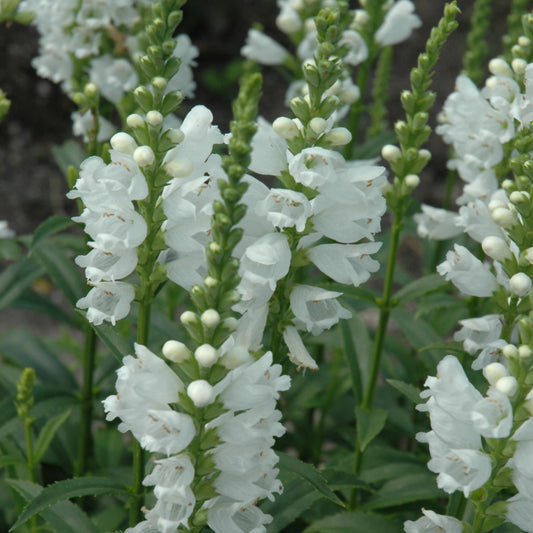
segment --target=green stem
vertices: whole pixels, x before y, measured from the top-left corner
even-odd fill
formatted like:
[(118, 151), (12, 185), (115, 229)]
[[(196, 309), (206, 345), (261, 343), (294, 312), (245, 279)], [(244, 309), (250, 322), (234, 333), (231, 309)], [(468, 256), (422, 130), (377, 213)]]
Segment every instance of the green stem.
[(81, 417), (78, 444), (78, 459), (76, 467), (76, 476), (83, 476), (87, 471), (88, 459), (92, 452), (92, 435), (91, 430), (93, 406), (94, 397), (93, 392), (93, 380), (95, 360), (96, 340), (96, 335), (89, 323), (86, 323), (85, 346), (83, 364), (83, 382), (81, 404)]
[[(141, 509), (144, 504), (144, 489), (142, 483), (144, 476), (145, 454), (138, 441), (134, 439), (133, 444), (133, 469), (132, 492), (129, 503), (129, 525), (133, 527), (142, 520), (142, 514)], [(151, 310), (151, 300), (145, 298), (140, 302), (137, 325), (137, 343), (146, 345), (148, 341)], [(144, 288), (146, 283), (141, 283)]]
[[(36, 466), (34, 463), (33, 446), (33, 437), (31, 427), (34, 419), (28, 418), (24, 423), (25, 442), (26, 446), (27, 462), (29, 481), (33, 483), (37, 483)], [(35, 516), (31, 518), (29, 525), (31, 533), (38, 533), (38, 524), (37, 517)]]

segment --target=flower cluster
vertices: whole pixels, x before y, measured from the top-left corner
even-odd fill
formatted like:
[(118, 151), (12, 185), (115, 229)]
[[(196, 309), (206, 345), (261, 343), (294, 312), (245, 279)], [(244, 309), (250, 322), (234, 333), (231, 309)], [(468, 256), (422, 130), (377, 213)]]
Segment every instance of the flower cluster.
[(145, 239), (147, 232), (147, 225), (144, 219), (136, 210), (133, 202), (144, 199), (148, 194), (148, 187), (145, 178), (136, 161), (141, 154), (133, 138), (125, 133), (118, 133), (110, 140), (113, 147), (110, 151), (111, 162), (107, 164), (99, 157), (93, 156), (82, 162), (80, 176), (75, 185), (75, 189), (68, 193), (68, 198), (81, 198), (85, 208), (81, 215), (73, 219), (86, 225), (84, 229), (92, 240), (88, 243), (92, 249), (87, 255), (78, 257), (75, 263), (84, 268), (88, 283), (93, 286), (87, 296), (78, 301), (77, 306), (82, 309), (88, 309), (87, 319), (95, 325), (101, 324), (105, 320), (114, 323), (128, 315), (135, 291), (131, 284), (121, 281), (135, 270), (138, 261), (137, 248)]
[[(286, 431), (279, 422), (281, 415), (275, 406), (280, 392), (289, 389), (290, 378), (281, 375), (281, 366), (272, 364), (272, 354), (268, 352), (256, 361), (250, 356), (247, 362), (230, 371), (214, 386), (202, 378), (184, 383), (164, 361), (142, 345), (135, 345), (136, 357), (126, 356), (122, 367), (118, 370), (117, 393), (103, 401), (108, 420), (120, 419), (119, 431), (131, 431), (145, 449), (167, 456), (156, 461), (154, 469), (144, 480), (144, 485), (153, 486), (157, 504), (145, 514), (147, 519), (126, 531), (138, 533), (150, 531), (175, 532), (180, 525), (187, 527), (192, 512), (205, 511), (209, 527), (216, 533), (240, 533), (244, 531), (264, 531), (263, 525), (271, 520), (255, 506), (257, 501), (266, 497), (273, 499), (273, 494), (281, 492), (282, 487), (277, 477), (277, 457), (271, 448), (275, 439)], [(163, 353), (172, 360), (180, 359), (183, 364), (183, 347), (176, 341), (169, 341), (163, 348)], [(197, 504), (196, 495), (199, 483), (212, 485), (216, 495)], [(195, 472), (204, 463), (214, 465), (214, 469), (200, 477)], [(202, 367), (206, 362), (203, 352), (197, 350), (194, 363)], [(203, 455), (198, 456), (198, 450), (204, 450)]]

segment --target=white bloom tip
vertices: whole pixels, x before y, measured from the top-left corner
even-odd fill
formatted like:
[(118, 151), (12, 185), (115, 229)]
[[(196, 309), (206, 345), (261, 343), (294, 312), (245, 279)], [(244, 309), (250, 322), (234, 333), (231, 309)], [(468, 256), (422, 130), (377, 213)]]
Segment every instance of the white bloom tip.
[(522, 345), (518, 347), (517, 352), (518, 355), (520, 359), (528, 359), (533, 355), (533, 351), (531, 347), (527, 345)]
[(507, 62), (500, 58), (495, 58), (490, 61), (488, 66), (489, 70), (493, 75), (497, 75), (509, 77), (512, 77), (513, 75), (512, 71)]
[(219, 282), (218, 281), (218, 280), (210, 276), (206, 276), (204, 280), (204, 283), (207, 288), (213, 288), (217, 286)]
[(154, 162), (155, 156), (153, 150), (148, 146), (138, 146), (133, 153), (133, 157), (136, 163), (141, 167), (149, 166)]
[(382, 157), (387, 161), (391, 163), (397, 162), (401, 156), (401, 151), (396, 145), (387, 144), (383, 146), (381, 153)]
[(504, 376), (499, 379), (495, 384), (495, 388), (509, 397), (513, 397), (517, 393), (518, 389), (518, 383), (515, 377), (511, 376)]
[(224, 320), (223, 324), (226, 329), (230, 331), (234, 331), (237, 329), (238, 323), (238, 319), (234, 317), (229, 317)]
[(208, 344), (204, 344), (199, 346), (194, 353), (195, 358), (200, 366), (207, 368), (211, 367), (217, 362), (218, 358), (218, 354), (216, 349), (212, 346)]
[(185, 157), (179, 157), (181, 158), (176, 158), (167, 162), (165, 166), (166, 169), (169, 174), (174, 177), (186, 177), (190, 175), (193, 170), (193, 163), (189, 158)]
[(512, 344), (508, 344), (502, 348), (502, 355), (507, 359), (513, 359), (517, 357), (518, 355), (518, 350), (516, 346)]
[(327, 132), (325, 136), (325, 140), (333, 146), (342, 146), (346, 145), (351, 142), (352, 138), (351, 132), (347, 129), (343, 127), (339, 127), (331, 130), (332, 131)]
[(187, 388), (187, 394), (193, 402), (196, 407), (204, 407), (212, 403), (215, 398), (215, 394), (213, 386), (205, 380), (201, 379), (191, 382)]
[(165, 357), (171, 361), (177, 363), (182, 363), (191, 356), (191, 352), (184, 343), (176, 340), (169, 340), (163, 345), (162, 352)]
[[(515, 216), (512, 211), (505, 207), (497, 207), (492, 210), (491, 215), (495, 223), (504, 228), (510, 228), (515, 224), (516, 220)], [(490, 210), (490, 204), (489, 207)]]
[(501, 261), (512, 256), (509, 247), (505, 241), (501, 238), (496, 236), (489, 236), (482, 240), (482, 248), (485, 253), (490, 257), (498, 261)]
[(163, 116), (160, 112), (155, 110), (152, 110), (147, 112), (146, 117), (147, 122), (150, 126), (155, 127), (159, 127), (163, 122)]
[(157, 89), (159, 90), (163, 90), (167, 87), (168, 83), (166, 79), (163, 77), (157, 76), (159, 77), (154, 77), (152, 80), (152, 86)]
[(178, 144), (182, 142), (185, 136), (185, 135), (181, 129), (174, 128), (170, 128), (167, 132), (168, 137), (171, 142), (175, 144)]
[(297, 138), (299, 135), (299, 129), (294, 121), (286, 117), (279, 117), (274, 120), (272, 126), (273, 130), (281, 137), (287, 140), (291, 140)]
[(191, 325), (195, 323), (198, 319), (197, 315), (193, 312), (188, 310), (182, 313), (180, 317), (180, 320), (183, 324), (187, 325)]
[(519, 272), (511, 277), (509, 281), (510, 290), (518, 297), (527, 297), (531, 291), (532, 285), (531, 279), (525, 273)]
[(508, 371), (506, 367), (502, 364), (497, 362), (494, 362), (489, 364), (483, 369), (483, 373), (488, 382), (494, 387), (498, 381), (503, 377), (508, 376)]
[(420, 179), (418, 175), (413, 174), (409, 174), (404, 179), (405, 183), (408, 187), (413, 189), (419, 186), (420, 182)]
[(526, 71), (527, 63), (524, 59), (520, 58), (516, 58), (511, 61), (511, 66), (516, 75), (520, 76), (524, 75), (525, 71)]
[(309, 126), (313, 132), (317, 135), (321, 135), (325, 130), (327, 126), (327, 124), (326, 120), (321, 117), (315, 117), (309, 122)]
[(128, 126), (129, 127), (133, 129), (140, 128), (144, 126), (145, 122), (142, 116), (138, 114), (134, 113), (136, 114), (131, 114), (127, 117), (126, 122)]
[(530, 46), (531, 44), (531, 40), (526, 36), (523, 35), (518, 38), (518, 45), (525, 48)]
[(221, 318), (218, 312), (214, 309), (208, 309), (202, 313), (201, 317), (201, 321), (206, 328), (213, 329), (220, 323)]
[(124, 132), (119, 132), (112, 136), (110, 140), (111, 147), (116, 150), (122, 153), (129, 154), (129, 155), (133, 154), (137, 147), (137, 144), (133, 137), (128, 134)]

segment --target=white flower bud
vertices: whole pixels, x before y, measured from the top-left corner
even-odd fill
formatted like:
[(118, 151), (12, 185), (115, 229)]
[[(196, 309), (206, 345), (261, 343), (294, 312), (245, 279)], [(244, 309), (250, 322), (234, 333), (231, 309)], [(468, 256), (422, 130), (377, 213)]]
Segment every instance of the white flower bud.
[(326, 142), (328, 142), (333, 146), (343, 146), (351, 142), (352, 138), (351, 132), (347, 129), (343, 127), (334, 128), (325, 134), (324, 138)]
[(510, 201), (514, 204), (518, 204), (523, 203), (529, 201), (529, 194), (525, 191), (513, 191), (510, 195), (509, 197)]
[(300, 18), (297, 13), (293, 14), (285, 12), (281, 12), (276, 19), (276, 26), (283, 32), (287, 34), (295, 33), (300, 30), (302, 26), (302, 22)]
[(90, 82), (85, 86), (84, 91), (85, 95), (89, 98), (97, 97), (98, 93), (98, 88), (96, 84), (92, 82)]
[(215, 394), (213, 386), (205, 380), (201, 379), (200, 380), (196, 380), (190, 383), (187, 388), (187, 394), (193, 402), (196, 407), (204, 407), (212, 403), (215, 398)]
[(524, 59), (520, 58), (516, 58), (511, 61), (511, 66), (516, 75), (520, 76), (524, 75), (527, 66), (527, 62)]
[(175, 340), (168, 340), (163, 346), (162, 351), (163, 355), (168, 359), (173, 362), (178, 363), (182, 363), (192, 355), (192, 353), (185, 344), (179, 341)]
[(217, 286), (219, 282), (218, 281), (218, 280), (210, 276), (208, 276), (204, 278), (204, 283), (207, 288), (213, 288)]
[(512, 77), (513, 75), (512, 71), (507, 62), (500, 58), (493, 58), (489, 63), (488, 67), (490, 72), (495, 75), (499, 75), (508, 77)]
[(429, 150), (425, 149), (420, 149), (418, 153), (419, 157), (420, 158), (426, 161), (429, 161), (431, 158), (431, 153)]
[(170, 141), (175, 144), (178, 144), (182, 142), (185, 136), (185, 135), (182, 130), (174, 128), (170, 128), (172, 129), (167, 130), (166, 134), (167, 134)]
[(323, 133), (327, 126), (327, 124), (326, 120), (321, 117), (315, 117), (309, 122), (309, 126), (313, 132), (317, 135), (319, 135)]
[(146, 146), (138, 146), (133, 153), (133, 157), (135, 161), (140, 167), (144, 167), (150, 165), (154, 162), (155, 158), (154, 152), (150, 147), (145, 145)]
[(385, 195), (392, 191), (393, 190), (393, 186), (390, 182), (386, 181), (385, 181), (380, 187), (382, 194)]
[(191, 325), (198, 321), (198, 317), (197, 316), (194, 312), (187, 310), (182, 313), (180, 317), (180, 321), (185, 325)]
[(233, 369), (238, 367), (250, 361), (251, 357), (247, 349), (241, 346), (233, 346), (221, 359), (221, 363), (228, 369)]
[(218, 354), (216, 349), (212, 346), (208, 344), (203, 344), (196, 349), (194, 353), (195, 358), (200, 366), (207, 368), (211, 367), (217, 362), (218, 358)]
[(488, 203), (488, 208), (491, 213), (497, 208), (501, 207), (506, 208), (508, 207), (508, 204), (500, 200), (496, 199), (492, 200)]
[(208, 309), (202, 313), (201, 317), (201, 321), (206, 328), (213, 329), (220, 323), (221, 318), (218, 312), (214, 309)]
[(502, 181), (501, 186), (505, 191), (507, 191), (515, 185), (515, 183), (514, 181), (509, 179), (506, 179)]
[(134, 113), (129, 115), (126, 120), (127, 126), (133, 129), (140, 128), (144, 126), (145, 122), (142, 116), (138, 114)]
[(489, 383), (493, 386), (502, 378), (508, 376), (508, 371), (506, 367), (502, 364), (497, 362), (493, 362), (484, 367), (483, 374)]
[(119, 132), (112, 136), (110, 140), (111, 147), (116, 150), (122, 153), (129, 154), (129, 155), (133, 154), (137, 147), (137, 144), (133, 137), (128, 134), (124, 132)]
[(526, 48), (530, 46), (531, 44), (531, 43), (530, 39), (526, 36), (523, 35), (518, 38), (518, 45), (521, 47)]
[(504, 228), (509, 228), (513, 226), (517, 221), (515, 214), (507, 208), (503, 207), (497, 207), (490, 213), (495, 223)]
[(518, 389), (518, 383), (515, 377), (511, 376), (504, 376), (499, 379), (495, 384), (495, 388), (509, 397), (513, 397), (517, 393)]
[(531, 264), (533, 264), (533, 247), (529, 247), (531, 248), (527, 248), (524, 253), (524, 257), (527, 262)]
[(273, 121), (272, 126), (275, 132), (283, 138), (287, 140), (291, 140), (296, 138), (300, 135), (297, 125), (290, 119), (286, 117), (279, 117)]
[(221, 246), (216, 242), (215, 241), (211, 241), (208, 245), (209, 250), (213, 253), (220, 253), (222, 250)]
[(487, 236), (481, 243), (483, 251), (491, 258), (496, 260), (501, 261), (508, 258), (512, 255), (510, 251), (509, 247), (505, 241), (501, 238), (496, 236)]
[(231, 331), (235, 331), (237, 328), (238, 323), (238, 319), (234, 317), (227, 317), (223, 322), (224, 327), (228, 330)]
[(518, 45), (514, 45), (513, 47), (512, 45), (511, 51), (512, 55), (518, 55), (522, 53), (522, 50), (520, 46)]
[(387, 144), (383, 146), (381, 153), (382, 157), (387, 161), (393, 163), (398, 161), (401, 157), (401, 151), (396, 145)]
[(354, 24), (358, 25), (359, 26), (363, 26), (369, 22), (370, 18), (369, 14), (364, 10), (362, 9), (356, 9), (354, 12)]
[(525, 273), (519, 272), (511, 277), (509, 281), (510, 290), (517, 296), (522, 297), (528, 296), (530, 292), (532, 287), (532, 283), (530, 278)]
[(420, 183), (420, 179), (418, 175), (412, 174), (408, 174), (410, 175), (405, 176), (404, 181), (406, 185), (410, 188), (414, 188), (418, 187)]
[(507, 359), (512, 359), (516, 358), (518, 354), (518, 350), (516, 346), (512, 344), (508, 344), (502, 348), (502, 355)]
[(146, 116), (146, 120), (149, 125), (155, 128), (155, 127), (159, 127), (163, 122), (164, 117), (163, 116), (160, 112), (155, 110), (152, 110), (147, 112)]
[(338, 96), (342, 104), (347, 105), (352, 105), (360, 99), (360, 88), (356, 85), (352, 85), (347, 88), (342, 89), (339, 93)]
[(533, 351), (530, 346), (526, 345), (520, 345), (518, 349), (518, 355), (520, 359), (528, 359), (533, 355)]
[(525, 399), (524, 406), (528, 412), (532, 415), (533, 415), (533, 389), (531, 390), (530, 390)]
[(152, 86), (157, 89), (162, 91), (166, 88), (168, 83), (166, 79), (162, 77), (154, 77), (152, 80)]
[(165, 165), (166, 170), (169, 174), (174, 177), (186, 177), (190, 175), (194, 167), (192, 162), (189, 158), (185, 157), (181, 157), (170, 160)]

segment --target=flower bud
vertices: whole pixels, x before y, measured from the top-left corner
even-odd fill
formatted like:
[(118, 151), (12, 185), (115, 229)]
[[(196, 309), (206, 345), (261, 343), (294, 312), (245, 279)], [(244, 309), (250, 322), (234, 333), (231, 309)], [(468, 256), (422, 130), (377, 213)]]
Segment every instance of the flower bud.
[(202, 313), (201, 317), (201, 321), (206, 328), (213, 329), (220, 323), (220, 316), (218, 312), (214, 309), (208, 309)]
[(222, 251), (222, 247), (217, 242), (213, 241), (211, 241), (210, 243), (209, 241), (208, 247), (209, 251), (215, 254), (217, 254), (221, 252)]
[(166, 89), (168, 83), (166, 79), (162, 77), (157, 76), (159, 77), (154, 77), (152, 80), (152, 86), (158, 90), (162, 91)]
[(309, 122), (309, 126), (313, 132), (317, 135), (319, 135), (323, 133), (327, 126), (327, 124), (326, 120), (321, 117), (315, 117)]
[(408, 174), (410, 175), (405, 176), (404, 181), (405, 183), (408, 187), (413, 189), (417, 187), (420, 183), (420, 179), (418, 175), (412, 174)]
[(401, 151), (396, 145), (387, 144), (383, 146), (381, 153), (382, 157), (387, 161), (391, 163), (398, 162), (401, 157)]
[(529, 247), (531, 248), (527, 248), (524, 253), (524, 258), (528, 263), (533, 264), (533, 247)]
[(291, 34), (296, 32), (300, 30), (302, 26), (302, 22), (300, 18), (297, 13), (293, 12), (294, 14), (287, 12), (282, 11), (276, 19), (276, 26), (283, 32), (287, 34)]
[(192, 325), (198, 322), (198, 318), (196, 314), (194, 312), (187, 310), (182, 313), (180, 317), (180, 321), (185, 325)]
[(528, 296), (530, 292), (532, 287), (532, 283), (530, 278), (524, 273), (520, 272), (510, 277), (509, 284), (511, 292), (520, 297), (524, 297)]
[(499, 75), (508, 77), (512, 77), (513, 75), (512, 71), (507, 62), (500, 58), (493, 58), (489, 63), (488, 69), (491, 73), (495, 75)]
[(98, 88), (96, 84), (92, 82), (90, 82), (85, 85), (84, 89), (84, 93), (87, 98), (93, 98), (97, 96), (98, 94)]
[(369, 14), (363, 9), (358, 9), (354, 10), (354, 23), (358, 26), (363, 26), (365, 25), (369, 22), (370, 18)]
[(347, 88), (342, 88), (338, 95), (340, 100), (343, 105), (351, 105), (359, 100), (361, 95), (359, 87), (356, 85), (352, 85)]
[(495, 223), (504, 228), (510, 228), (516, 224), (517, 220), (515, 215), (512, 211), (507, 208), (503, 207), (497, 207), (490, 213)]
[(185, 135), (182, 130), (174, 128), (171, 128), (165, 132), (171, 142), (175, 144), (178, 144), (182, 142), (185, 136)]
[(509, 397), (513, 397), (517, 393), (518, 389), (518, 382), (515, 377), (511, 376), (504, 376), (499, 379), (495, 384), (495, 388)]
[(206, 380), (200, 379), (201, 380), (196, 380), (190, 383), (187, 388), (187, 394), (193, 402), (196, 407), (204, 407), (212, 403), (215, 398), (215, 394), (213, 386)]
[(163, 346), (162, 351), (163, 355), (168, 359), (173, 362), (178, 363), (182, 363), (192, 355), (192, 353), (185, 344), (179, 341), (175, 340), (168, 340)]
[(152, 110), (147, 112), (146, 116), (146, 120), (149, 125), (155, 128), (160, 126), (163, 122), (163, 116), (160, 112), (155, 110)]
[(518, 350), (516, 346), (512, 344), (508, 344), (502, 348), (502, 355), (507, 359), (512, 359), (516, 358), (518, 354)]
[(352, 138), (351, 132), (347, 129), (343, 127), (337, 127), (326, 133), (324, 137), (324, 140), (333, 146), (343, 146), (351, 142)]
[(154, 152), (150, 147), (145, 145), (146, 146), (141, 146), (135, 149), (133, 153), (133, 157), (136, 163), (141, 167), (149, 166), (154, 162), (155, 158)]
[(518, 38), (518, 43), (520, 47), (526, 48), (530, 46), (531, 44), (531, 43), (530, 39), (526, 36), (523, 35)]
[(233, 346), (221, 359), (221, 363), (228, 369), (234, 369), (251, 360), (251, 357), (247, 349), (241, 346)]
[(528, 193), (525, 191), (514, 191), (509, 195), (509, 200), (514, 204), (519, 205), (517, 204), (522, 204), (528, 202), (530, 198)]
[(273, 121), (272, 126), (275, 132), (283, 138), (287, 140), (292, 140), (298, 137), (300, 133), (298, 128), (296, 124), (290, 119), (286, 117), (279, 117)]
[(223, 324), (226, 329), (230, 331), (235, 331), (237, 328), (238, 323), (238, 319), (234, 317), (229, 317), (225, 319), (224, 318)]
[(200, 366), (207, 368), (211, 367), (217, 362), (218, 358), (218, 354), (216, 349), (212, 346), (208, 344), (203, 344), (196, 349), (194, 353), (195, 358)]
[(518, 351), (518, 355), (520, 359), (528, 359), (533, 355), (533, 351), (529, 345), (523, 345), (519, 346)]
[(493, 362), (484, 367), (483, 373), (488, 382), (493, 386), (502, 378), (509, 375), (507, 368), (502, 364), (497, 362)]
[(524, 75), (527, 66), (527, 62), (524, 59), (520, 58), (516, 58), (511, 61), (511, 66), (516, 75), (520, 76)]
[(533, 389), (529, 391), (529, 392), (526, 396), (524, 404), (525, 409), (532, 415), (533, 415)]
[(213, 288), (217, 286), (219, 282), (218, 281), (218, 280), (210, 276), (206, 276), (204, 280), (204, 283), (207, 288)]
[(133, 129), (140, 128), (144, 126), (145, 122), (141, 115), (134, 113), (136, 114), (131, 114), (127, 117), (126, 122), (128, 126), (129, 127)]
[(122, 153), (132, 155), (137, 148), (136, 142), (133, 137), (128, 134), (124, 132), (119, 132), (111, 137), (110, 142), (112, 148)]
[(481, 246), (483, 250), (487, 256), (498, 261), (501, 261), (508, 258), (512, 255), (510, 251), (509, 247), (505, 241), (501, 238), (496, 236), (489, 236), (482, 240)]
[(514, 181), (509, 179), (502, 180), (501, 187), (507, 192), (512, 189), (515, 185), (515, 183)]

